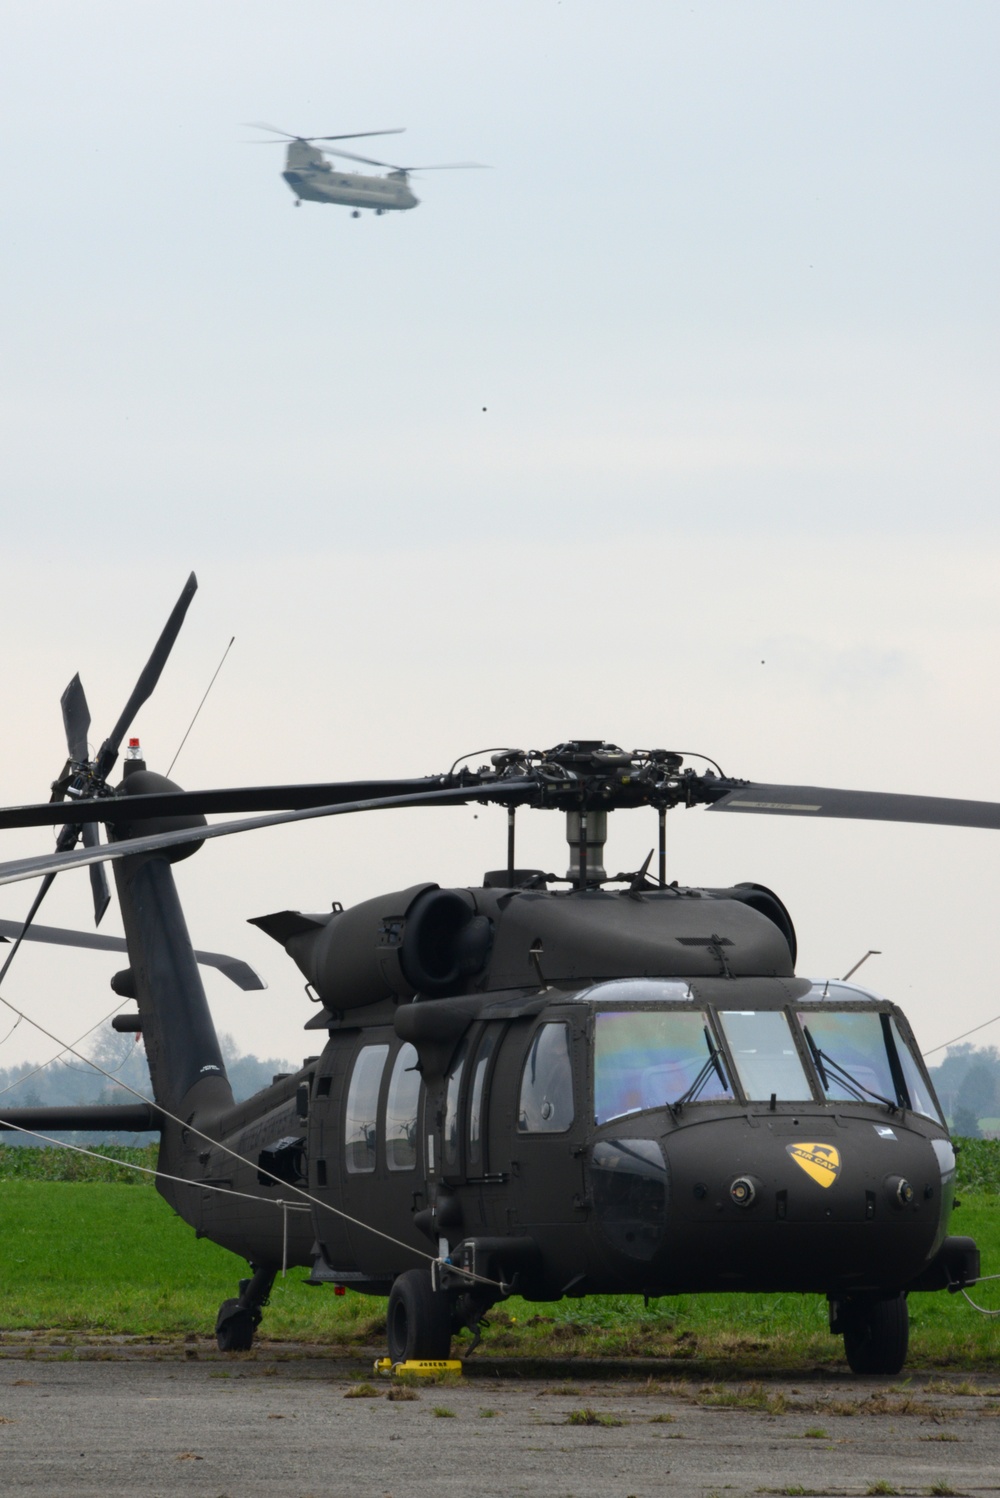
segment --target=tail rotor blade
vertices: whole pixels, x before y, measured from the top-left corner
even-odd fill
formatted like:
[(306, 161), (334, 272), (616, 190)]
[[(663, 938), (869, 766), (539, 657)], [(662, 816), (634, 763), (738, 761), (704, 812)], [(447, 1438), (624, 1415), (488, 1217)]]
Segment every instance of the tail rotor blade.
[(88, 704), (80, 678), (78, 674), (71, 679), (60, 700), (68, 750), (70, 759), (77, 764), (82, 764), (87, 761), (88, 736), (91, 720)]
[[(104, 864), (90, 864), (89, 869), (90, 881), (93, 898), (95, 928), (99, 926), (110, 901), (110, 892)], [(86, 823), (82, 830), (82, 840), (85, 847), (94, 847), (100, 845), (100, 835), (97, 823)]]
[(100, 780), (106, 778), (117, 758), (122, 740), (139, 708), (148, 700), (155, 688), (183, 623), (188, 608), (197, 589), (197, 579), (192, 571), (118, 721), (109, 737), (102, 746), (95, 763), (95, 773)]

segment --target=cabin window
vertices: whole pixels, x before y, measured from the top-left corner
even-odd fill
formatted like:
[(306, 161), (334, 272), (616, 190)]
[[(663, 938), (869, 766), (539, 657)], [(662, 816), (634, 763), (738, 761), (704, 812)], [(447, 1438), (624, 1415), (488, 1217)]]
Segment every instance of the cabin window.
[(630, 1113), (684, 1101), (733, 1099), (723, 1059), (711, 1037), (706, 1013), (648, 1008), (641, 1010), (601, 1011), (595, 1021), (595, 1121), (599, 1124)]
[(778, 1010), (756, 1011), (720, 1011), (719, 1015), (745, 1096), (750, 1100), (768, 1100), (771, 1096), (790, 1101), (810, 1100), (813, 1095), (785, 1013)]
[(350, 1173), (365, 1173), (374, 1171), (376, 1163), (376, 1141), (378, 1102), (382, 1076), (389, 1048), (387, 1044), (364, 1046), (357, 1054), (348, 1091), (345, 1124), (346, 1169)]
[(482, 1166), (484, 1159), (483, 1137), (484, 1125), (485, 1083), (491, 1057), (495, 1046), (497, 1030), (490, 1028), (483, 1034), (476, 1057), (472, 1078), (469, 1112), (468, 1155), (469, 1166)]
[(386, 1109), (386, 1164), (390, 1171), (413, 1170), (417, 1163), (418, 1121), (421, 1079), (417, 1066), (418, 1057), (414, 1046), (406, 1042), (397, 1054), (390, 1078)]
[(536, 1133), (565, 1132), (574, 1120), (574, 1104), (568, 1026), (560, 1021), (543, 1024), (534, 1034), (522, 1075), (518, 1115), (519, 1132)]
[(458, 1169), (460, 1162), (460, 1130), (459, 1103), (468, 1045), (467, 1041), (463, 1041), (453, 1064), (447, 1080), (444, 1127), (444, 1169), (454, 1171)]

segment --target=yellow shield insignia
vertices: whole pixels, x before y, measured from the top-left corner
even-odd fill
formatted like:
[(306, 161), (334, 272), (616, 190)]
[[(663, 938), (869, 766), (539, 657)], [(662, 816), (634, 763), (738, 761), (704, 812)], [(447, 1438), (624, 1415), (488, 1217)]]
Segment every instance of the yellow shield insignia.
[(786, 1150), (801, 1168), (815, 1181), (824, 1188), (829, 1187), (838, 1177), (841, 1167), (840, 1153), (836, 1147), (825, 1143), (796, 1142), (786, 1146)]

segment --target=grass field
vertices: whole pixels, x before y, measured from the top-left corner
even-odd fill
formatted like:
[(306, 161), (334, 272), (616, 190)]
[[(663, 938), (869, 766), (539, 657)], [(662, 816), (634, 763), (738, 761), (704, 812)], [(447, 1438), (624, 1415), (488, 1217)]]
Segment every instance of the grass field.
[[(244, 1261), (193, 1234), (149, 1186), (122, 1183), (120, 1167), (71, 1156), (61, 1167), (55, 1151), (0, 1150), (0, 1334), (31, 1329), (78, 1336), (121, 1335), (157, 1339), (212, 1332), (217, 1307), (247, 1271)], [(822, 1297), (731, 1295), (666, 1297), (646, 1308), (634, 1297), (600, 1297), (535, 1306), (513, 1299), (492, 1311), (483, 1349), (508, 1356), (657, 1356), (761, 1368), (843, 1363), (842, 1344), (826, 1331), (826, 1302)], [(276, 1283), (261, 1331), (264, 1338), (336, 1345), (381, 1344), (385, 1303), (355, 1294), (335, 1298), (330, 1289), (305, 1286), (301, 1268)], [(1000, 1353), (1000, 1321), (979, 1316), (960, 1295), (911, 1295), (911, 1364), (977, 1368), (995, 1363)], [(975, 1142), (963, 1153), (962, 1205), (953, 1221), (953, 1230), (974, 1236), (981, 1246), (984, 1273), (1000, 1273), (1000, 1195), (993, 1190), (1000, 1167), (1000, 1146)], [(1000, 1307), (1000, 1283), (983, 1285), (973, 1296), (983, 1305)], [(37, 1179), (61, 1173), (83, 1174), (84, 1180)], [(146, 1164), (146, 1150), (129, 1154)], [(149, 1181), (129, 1171), (129, 1182)]]

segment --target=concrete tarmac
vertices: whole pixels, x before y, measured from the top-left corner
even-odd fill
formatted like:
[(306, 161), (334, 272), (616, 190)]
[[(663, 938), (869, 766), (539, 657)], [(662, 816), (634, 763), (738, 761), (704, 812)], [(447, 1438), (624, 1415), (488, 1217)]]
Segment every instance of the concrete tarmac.
[[(498, 1494), (545, 1494), (547, 1498), (635, 1498), (740, 1495), (988, 1494), (1000, 1492), (1000, 1390), (995, 1379), (913, 1373), (894, 1381), (823, 1376), (703, 1383), (693, 1368), (684, 1379), (578, 1378), (498, 1377), (488, 1363), (456, 1384), (413, 1387), (413, 1398), (389, 1399), (390, 1383), (368, 1374), (363, 1363), (297, 1354), (214, 1357), (189, 1347), (178, 1354), (133, 1356), (87, 1348), (27, 1358), (5, 1347), (0, 1363), (0, 1491), (4, 1498), (176, 1498), (470, 1498)], [(374, 1397), (346, 1397), (365, 1380), (377, 1391)]]

